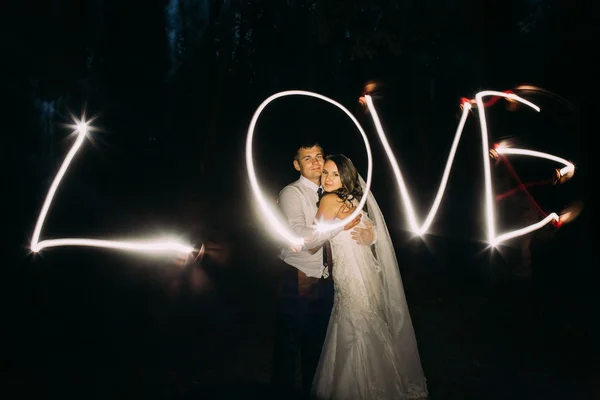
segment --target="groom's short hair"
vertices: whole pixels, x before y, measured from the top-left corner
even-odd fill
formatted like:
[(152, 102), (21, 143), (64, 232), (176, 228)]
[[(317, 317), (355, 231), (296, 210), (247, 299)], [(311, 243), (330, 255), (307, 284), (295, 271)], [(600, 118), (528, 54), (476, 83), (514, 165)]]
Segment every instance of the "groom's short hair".
[(316, 141), (305, 141), (300, 144), (296, 149), (294, 153), (294, 160), (299, 160), (299, 153), (301, 149), (310, 149), (313, 147), (319, 147), (323, 153), (323, 147)]

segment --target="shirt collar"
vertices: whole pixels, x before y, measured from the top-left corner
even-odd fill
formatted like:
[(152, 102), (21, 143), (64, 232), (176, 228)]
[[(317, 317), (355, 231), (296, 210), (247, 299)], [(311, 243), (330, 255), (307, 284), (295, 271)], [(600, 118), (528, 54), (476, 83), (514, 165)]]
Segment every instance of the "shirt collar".
[(300, 179), (301, 183), (316, 193), (318, 189), (320, 186), (317, 185), (303, 176), (301, 174)]

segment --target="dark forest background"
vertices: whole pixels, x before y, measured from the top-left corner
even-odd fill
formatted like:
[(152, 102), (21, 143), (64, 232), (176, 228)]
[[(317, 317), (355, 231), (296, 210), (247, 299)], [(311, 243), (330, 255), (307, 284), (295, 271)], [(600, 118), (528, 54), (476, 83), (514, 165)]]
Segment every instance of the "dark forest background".
[[(9, 398), (73, 394), (79, 398), (240, 398), (263, 398), (268, 391), (273, 298), (270, 267), (277, 250), (255, 210), (247, 181), (244, 153), (247, 127), (258, 104), (275, 92), (291, 89), (311, 90), (334, 98), (355, 113), (370, 134), (375, 160), (373, 191), (382, 207), (395, 242), (432, 399), (591, 399), (600, 396), (596, 313), (598, 276), (591, 227), (595, 214), (591, 189), (596, 45), (598, 25), (593, 9), (583, 2), (555, 0), (323, 1), (246, 1), (172, 0), (168, 1), (50, 0), (2, 3), (0, 83), (6, 104), (2, 107), (3, 247), (3, 377)], [(520, 279), (512, 269), (519, 261), (518, 251), (509, 247), (495, 253), (485, 249), (482, 217), (479, 131), (475, 116), (469, 118), (445, 199), (431, 234), (423, 242), (410, 237), (391, 169), (369, 121), (357, 104), (365, 82), (378, 81), (375, 101), (392, 144), (423, 216), (433, 199), (460, 114), (459, 100), (486, 89), (509, 90), (523, 84), (543, 88), (522, 94), (543, 108), (540, 114), (509, 107), (503, 101), (489, 110), (491, 141), (509, 138), (520, 146), (553, 153), (576, 163), (576, 177), (563, 185), (538, 187), (531, 192), (544, 210), (560, 210), (576, 202), (586, 205), (577, 220), (558, 229), (548, 226), (532, 236), (533, 275)], [(348, 154), (365, 174), (366, 159), (360, 138), (350, 122), (335, 108), (307, 98), (285, 99), (269, 105), (258, 125), (255, 146), (260, 179), (271, 196), (297, 176), (290, 161), (300, 139), (317, 138), (327, 151)], [(212, 245), (204, 265), (182, 269), (171, 259), (84, 248), (51, 248), (32, 256), (27, 246), (44, 196), (73, 139), (65, 125), (85, 109), (97, 129), (70, 168), (46, 222), (42, 236), (108, 237), (171, 232)], [(555, 165), (514, 160), (522, 179), (543, 179)], [(507, 206), (502, 222), (514, 219), (515, 210)]]

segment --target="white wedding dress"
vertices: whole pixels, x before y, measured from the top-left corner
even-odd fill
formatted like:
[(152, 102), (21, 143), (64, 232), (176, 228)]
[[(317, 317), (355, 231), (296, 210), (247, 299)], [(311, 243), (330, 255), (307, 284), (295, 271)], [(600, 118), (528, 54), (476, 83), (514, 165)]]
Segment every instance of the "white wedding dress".
[[(312, 388), (312, 395), (318, 399), (352, 400), (363, 399), (367, 400), (387, 399), (392, 400), (427, 399), (426, 381), (422, 370), (415, 337), (394, 253), (385, 223), (378, 213), (380, 221), (376, 221), (377, 242), (373, 247), (360, 245), (351, 237), (351, 231), (343, 231), (330, 241), (334, 263), (333, 274), (335, 291), (334, 304), (327, 332)], [(376, 203), (368, 206), (371, 214), (379, 210)], [(367, 214), (363, 211), (361, 225), (368, 219)]]

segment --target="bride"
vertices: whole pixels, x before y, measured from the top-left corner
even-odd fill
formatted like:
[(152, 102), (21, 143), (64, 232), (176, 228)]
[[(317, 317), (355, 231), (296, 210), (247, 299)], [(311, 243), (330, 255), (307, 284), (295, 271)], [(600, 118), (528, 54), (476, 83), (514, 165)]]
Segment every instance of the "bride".
[(312, 387), (312, 395), (318, 399), (352, 400), (359, 399), (389, 399), (399, 400), (426, 399), (428, 394), (414, 333), (395, 254), (386, 225), (376, 201), (371, 193), (363, 193), (364, 184), (351, 160), (342, 155), (330, 155), (325, 161), (321, 181), (325, 192), (318, 204), (317, 218), (323, 221), (345, 218), (352, 213), (363, 195), (368, 195), (366, 207), (362, 212), (361, 224), (370, 223), (374, 226), (377, 240), (373, 246), (359, 245), (351, 236), (350, 231), (343, 231), (330, 240), (334, 263), (333, 273), (335, 292), (334, 303), (321, 355)]

